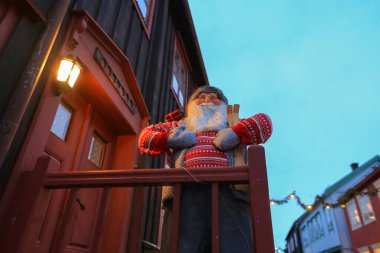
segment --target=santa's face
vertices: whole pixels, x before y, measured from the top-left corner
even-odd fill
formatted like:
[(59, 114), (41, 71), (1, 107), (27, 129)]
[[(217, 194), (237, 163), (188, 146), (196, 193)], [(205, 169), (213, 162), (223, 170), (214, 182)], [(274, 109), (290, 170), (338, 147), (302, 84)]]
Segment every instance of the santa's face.
[(188, 130), (200, 132), (217, 131), (228, 127), (227, 121), (226, 104), (218, 98), (217, 94), (213, 93), (200, 93), (199, 96), (192, 101), (190, 101), (187, 108), (186, 129)]
[(216, 93), (200, 93), (199, 95), (194, 101), (197, 105), (201, 105), (206, 103), (211, 103), (217, 106), (221, 104), (221, 100), (218, 97)]

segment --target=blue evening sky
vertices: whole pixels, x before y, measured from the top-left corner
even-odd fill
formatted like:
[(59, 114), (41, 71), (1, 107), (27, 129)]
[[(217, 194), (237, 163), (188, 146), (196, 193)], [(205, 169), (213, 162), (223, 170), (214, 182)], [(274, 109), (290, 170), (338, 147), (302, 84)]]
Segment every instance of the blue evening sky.
[[(312, 203), (316, 194), (321, 194), (325, 188), (350, 172), (350, 164), (354, 162), (363, 163), (380, 153), (380, 119), (379, 115), (380, 101), (380, 1), (372, 0), (189, 0), (193, 18), (210, 83), (223, 89), (231, 104), (236, 103), (241, 104), (241, 117), (248, 117), (258, 112), (264, 112), (271, 116), (274, 127), (274, 132), (270, 140), (265, 144), (269, 179), (270, 197), (276, 199), (282, 199), (295, 190), (304, 203)], [(294, 201), (284, 205), (275, 205), (271, 207), (276, 246), (284, 247), (284, 240), (294, 220), (304, 212)]]

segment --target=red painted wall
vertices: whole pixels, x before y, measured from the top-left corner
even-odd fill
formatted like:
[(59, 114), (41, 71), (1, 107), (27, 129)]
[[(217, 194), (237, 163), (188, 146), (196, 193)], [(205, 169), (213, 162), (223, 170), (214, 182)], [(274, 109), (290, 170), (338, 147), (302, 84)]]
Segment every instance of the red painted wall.
[[(347, 210), (345, 210), (345, 217), (349, 228), (349, 232), (354, 252), (358, 252), (357, 249), (361, 247), (366, 246), (370, 249), (370, 245), (380, 242), (380, 203), (379, 194), (374, 196), (370, 196), (370, 200), (375, 214), (376, 220), (373, 222), (366, 225), (362, 223), (362, 227), (352, 231)], [(376, 179), (375, 179), (368, 182), (359, 189), (362, 190), (366, 189), (369, 191), (375, 190), (373, 183)], [(360, 213), (360, 208), (359, 211)]]

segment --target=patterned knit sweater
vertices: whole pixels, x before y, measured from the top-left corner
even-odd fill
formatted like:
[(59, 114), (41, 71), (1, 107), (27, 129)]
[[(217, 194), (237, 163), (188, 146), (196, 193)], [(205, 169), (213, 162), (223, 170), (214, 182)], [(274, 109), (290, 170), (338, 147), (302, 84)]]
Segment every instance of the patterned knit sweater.
[[(266, 114), (260, 113), (249, 118), (243, 119), (239, 121), (236, 125), (231, 127), (231, 128), (239, 137), (242, 144), (248, 145), (265, 143), (268, 140), (272, 133), (272, 124), (270, 118)], [(176, 121), (160, 123), (152, 125), (144, 129), (143, 130), (140, 135), (138, 144), (141, 154), (158, 155), (163, 154), (167, 150), (166, 141), (167, 138), (170, 133), (170, 131), (185, 124), (183, 120), (181, 121)]]
[(217, 132), (206, 132), (202, 133), (196, 133), (196, 144), (186, 152), (184, 159), (184, 168), (194, 168), (215, 167), (228, 167), (227, 155), (223, 152), (219, 151), (213, 144), (213, 142), (216, 136)]

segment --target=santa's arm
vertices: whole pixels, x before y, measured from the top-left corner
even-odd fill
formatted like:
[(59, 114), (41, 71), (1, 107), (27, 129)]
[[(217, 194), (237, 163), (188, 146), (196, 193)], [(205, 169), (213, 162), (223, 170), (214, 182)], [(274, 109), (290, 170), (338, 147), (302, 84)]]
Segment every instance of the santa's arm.
[(172, 121), (174, 122), (168, 122), (160, 123), (149, 126), (142, 130), (139, 137), (138, 144), (139, 149), (142, 154), (159, 155), (165, 152), (166, 148), (166, 142), (172, 128), (178, 126), (178, 122)]
[(252, 117), (240, 120), (239, 123), (231, 127), (232, 129), (237, 135), (240, 139), (240, 142), (246, 144), (259, 144), (264, 143), (268, 140), (272, 133), (273, 127), (272, 129), (272, 124), (271, 120), (268, 115), (262, 113), (258, 113)]

